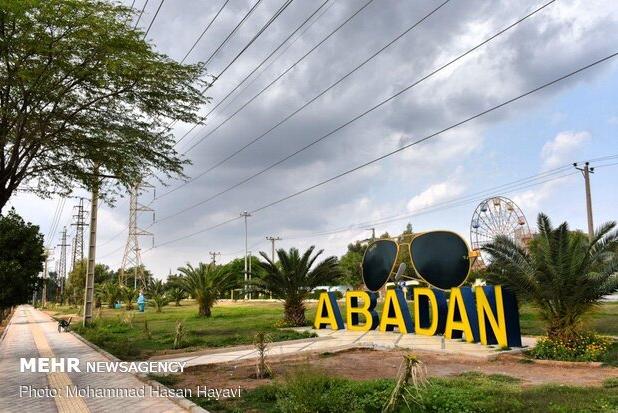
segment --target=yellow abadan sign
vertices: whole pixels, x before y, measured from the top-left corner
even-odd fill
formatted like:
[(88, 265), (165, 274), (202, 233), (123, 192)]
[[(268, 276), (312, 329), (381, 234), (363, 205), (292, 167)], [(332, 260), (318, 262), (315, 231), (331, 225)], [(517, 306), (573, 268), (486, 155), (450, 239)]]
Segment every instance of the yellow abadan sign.
[[(348, 331), (369, 331), (377, 328), (381, 331), (392, 331), (396, 328), (401, 334), (442, 335), (449, 339), (460, 339), (465, 336), (466, 341), (491, 345), (496, 344), (502, 348), (511, 347), (522, 347), (517, 304), (513, 294), (499, 286), (486, 286), (482, 287), (461, 287), (451, 288), (448, 300), (445, 291), (432, 288), (414, 288), (413, 293), (413, 320), (403, 291), (398, 288), (387, 290), (380, 317), (376, 311), (377, 293), (362, 291), (350, 291), (346, 293), (346, 322)], [(314, 326), (317, 330), (329, 327), (334, 330), (344, 329), (344, 322), (334, 292), (320, 294)]]

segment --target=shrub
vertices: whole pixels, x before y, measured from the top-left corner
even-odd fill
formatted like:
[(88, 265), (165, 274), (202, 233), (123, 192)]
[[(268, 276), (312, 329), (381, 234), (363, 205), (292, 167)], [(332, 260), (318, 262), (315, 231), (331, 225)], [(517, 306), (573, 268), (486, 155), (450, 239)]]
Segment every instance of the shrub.
[(538, 340), (536, 346), (530, 353), (534, 358), (541, 359), (564, 361), (601, 361), (603, 357), (609, 349), (612, 343), (612, 339), (589, 332), (583, 332), (569, 338), (559, 337), (543, 337)]

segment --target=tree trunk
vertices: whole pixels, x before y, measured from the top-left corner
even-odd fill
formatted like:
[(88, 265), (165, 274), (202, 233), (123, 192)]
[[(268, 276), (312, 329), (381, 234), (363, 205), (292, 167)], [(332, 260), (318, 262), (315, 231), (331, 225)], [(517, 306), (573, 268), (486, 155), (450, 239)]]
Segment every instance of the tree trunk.
[(285, 301), (284, 306), (285, 321), (292, 326), (304, 326), (306, 321), (305, 316), (305, 309), (303, 301), (300, 297), (287, 297)]
[(200, 302), (199, 305), (199, 315), (202, 316), (207, 317), (211, 317), (211, 306), (206, 302)]

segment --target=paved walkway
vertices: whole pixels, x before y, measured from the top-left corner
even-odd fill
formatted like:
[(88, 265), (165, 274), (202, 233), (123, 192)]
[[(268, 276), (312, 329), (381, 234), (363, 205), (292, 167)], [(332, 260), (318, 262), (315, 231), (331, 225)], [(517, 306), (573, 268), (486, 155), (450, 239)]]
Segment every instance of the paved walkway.
[[(20, 358), (43, 357), (76, 357), (80, 359), (80, 368), (88, 361), (109, 361), (107, 358), (87, 345), (71, 334), (57, 332), (57, 323), (47, 315), (29, 306), (21, 306), (16, 309), (4, 339), (0, 344), (0, 412), (43, 412), (136, 412), (149, 411), (153, 413), (185, 411), (166, 397), (155, 397), (150, 394), (152, 388), (130, 373), (87, 373), (83, 367), (81, 373), (42, 373), (20, 372)], [(99, 389), (144, 389), (145, 396), (129, 397), (84, 397), (66, 396), (66, 386), (73, 387)], [(34, 394), (23, 393), (20, 398), (21, 386), (30, 386), (34, 389), (58, 389), (59, 397), (28, 397)]]
[[(411, 334), (402, 335), (396, 332), (381, 332), (377, 331), (361, 332), (356, 332), (345, 330), (334, 331), (329, 329), (315, 330), (307, 328), (295, 328), (296, 331), (315, 331), (320, 338), (295, 342), (282, 342), (272, 343), (268, 350), (268, 356), (276, 356), (308, 352), (325, 352), (357, 347), (368, 347), (380, 349), (399, 348), (430, 351), (490, 359), (504, 353), (495, 346), (486, 346), (479, 343), (469, 343), (458, 340), (443, 340), (441, 336), (426, 336)], [(257, 358), (257, 351), (253, 349), (241, 349), (232, 351), (226, 351), (190, 356), (167, 356), (156, 357), (157, 360), (184, 361), (190, 366), (213, 364)], [(522, 337), (523, 346), (530, 347), (535, 345), (536, 339), (532, 337)], [(522, 349), (513, 349), (513, 353)]]

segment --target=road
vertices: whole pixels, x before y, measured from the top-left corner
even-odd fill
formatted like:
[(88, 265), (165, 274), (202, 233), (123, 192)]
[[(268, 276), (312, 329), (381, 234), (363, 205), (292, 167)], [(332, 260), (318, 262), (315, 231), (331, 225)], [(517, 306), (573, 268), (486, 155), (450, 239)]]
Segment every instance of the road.
[[(168, 398), (153, 396), (153, 387), (141, 381), (131, 373), (88, 373), (81, 366), (90, 361), (109, 361), (109, 359), (69, 333), (58, 333), (56, 321), (44, 313), (30, 306), (25, 305), (17, 307), (0, 346), (0, 412), (14, 413), (35, 412), (115, 412), (179, 412), (186, 411)], [(40, 358), (38, 357), (79, 358), (81, 372), (63, 372), (47, 373), (26, 371), (20, 373), (20, 358)], [(110, 389), (114, 391), (118, 389), (134, 389), (139, 392), (134, 396), (108, 397), (99, 397), (95, 394), (82, 397), (68, 393), (67, 388), (88, 389)], [(58, 393), (57, 397), (51, 396), (54, 391)]]

